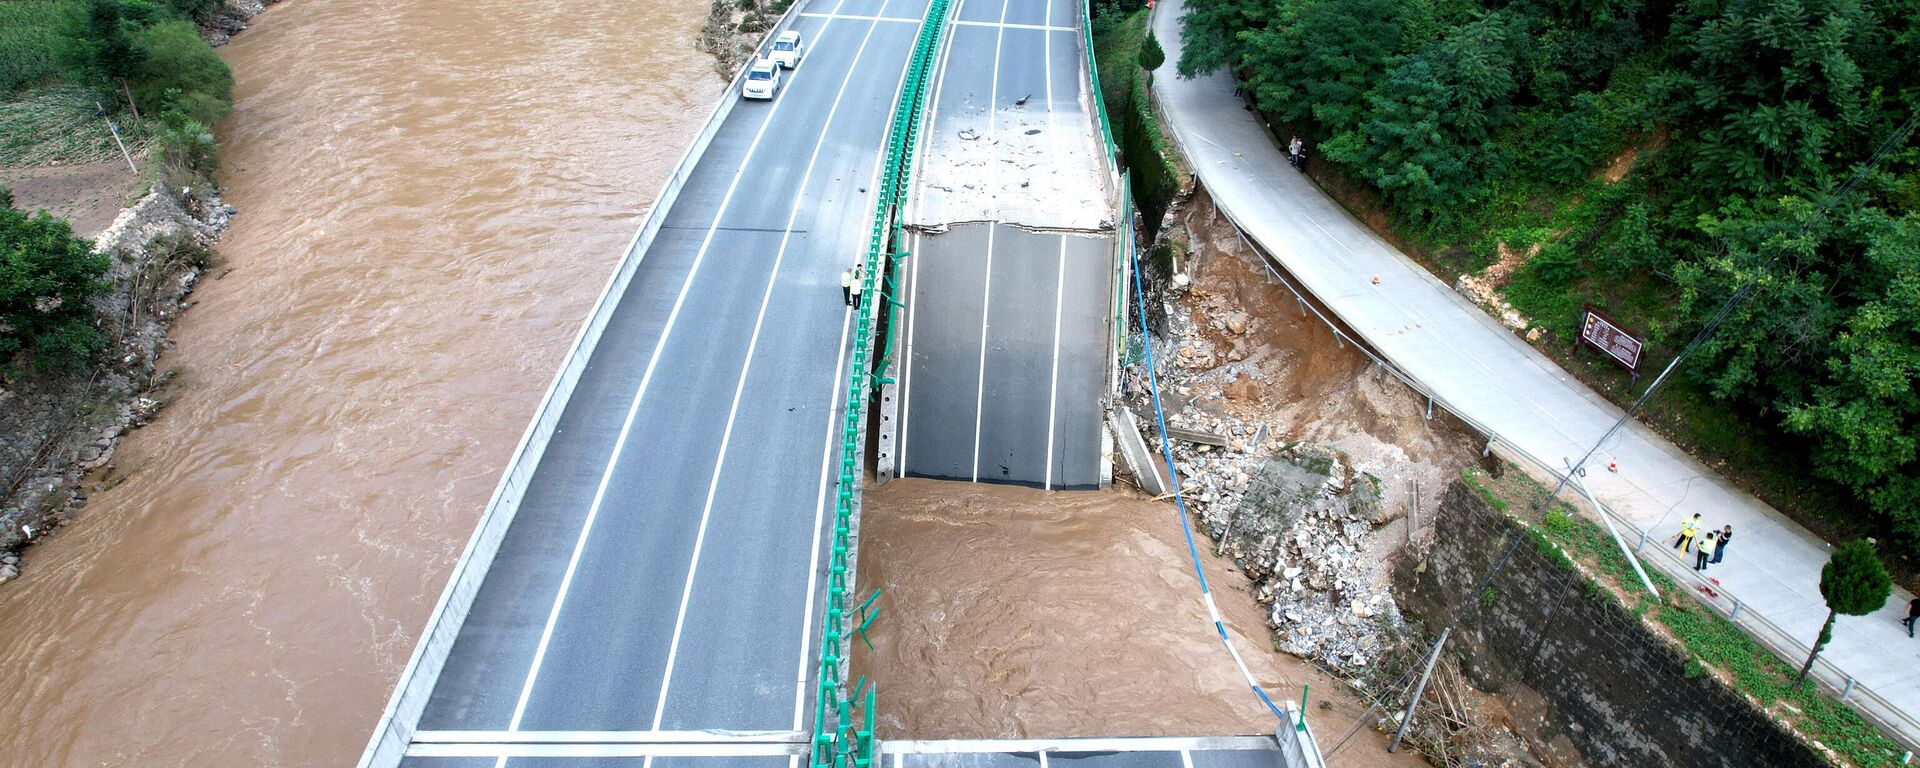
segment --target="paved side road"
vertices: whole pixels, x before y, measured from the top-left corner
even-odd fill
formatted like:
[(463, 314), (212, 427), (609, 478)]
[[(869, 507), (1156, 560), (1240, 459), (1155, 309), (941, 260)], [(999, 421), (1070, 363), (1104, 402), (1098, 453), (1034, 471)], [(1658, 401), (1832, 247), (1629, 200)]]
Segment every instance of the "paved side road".
[[(1153, 26), (1170, 62), (1157, 75), (1152, 87), (1177, 143), (1220, 209), (1369, 344), (1455, 412), (1489, 430), (1502, 445), (1558, 469), (1582, 454), (1622, 413), (1357, 221), (1286, 164), (1283, 153), (1244, 107), (1224, 72), (1187, 81), (1176, 76), (1183, 0), (1163, 0), (1154, 11)], [(1604, 445), (1587, 480), (1599, 500), (1649, 534), (1644, 553), (1673, 557), (1663, 540), (1675, 534), (1683, 515), (1701, 514), (1710, 531), (1730, 523), (1737, 533), (1724, 561), (1708, 573), (1743, 601), (1742, 610), (1758, 614), (1801, 644), (1812, 641), (1827, 613), (1817, 585), (1830, 546), (1757, 499), (1738, 490), (1656, 434), (1636, 423)], [(1920, 640), (1909, 639), (1898, 621), (1911, 595), (1898, 589), (1886, 607), (1869, 617), (1842, 617), (1823, 656), (1913, 723), (1920, 714)], [(1907, 741), (1920, 740), (1920, 728), (1908, 728)], [(1618, 472), (1598, 469), (1616, 461)]]

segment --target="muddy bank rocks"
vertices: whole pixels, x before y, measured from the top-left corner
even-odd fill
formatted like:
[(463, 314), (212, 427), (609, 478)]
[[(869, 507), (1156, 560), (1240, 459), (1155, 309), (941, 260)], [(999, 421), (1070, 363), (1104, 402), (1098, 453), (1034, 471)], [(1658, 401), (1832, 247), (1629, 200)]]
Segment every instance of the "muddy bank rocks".
[[(163, 403), (152, 393), (170, 377), (156, 362), (170, 346), (167, 331), (188, 305), (211, 246), (235, 213), (214, 194), (188, 189), (152, 192), (122, 213), (95, 241), (95, 250), (112, 257), (104, 279), (109, 288), (94, 300), (105, 345), (91, 369), (80, 371), (29, 371), (14, 379), (0, 381), (0, 551), (15, 551), (70, 520), (87, 496), (81, 482), (90, 472), (110, 468), (119, 441), (130, 430), (150, 422)], [(0, 562), (0, 582), (18, 575), (19, 558)]]

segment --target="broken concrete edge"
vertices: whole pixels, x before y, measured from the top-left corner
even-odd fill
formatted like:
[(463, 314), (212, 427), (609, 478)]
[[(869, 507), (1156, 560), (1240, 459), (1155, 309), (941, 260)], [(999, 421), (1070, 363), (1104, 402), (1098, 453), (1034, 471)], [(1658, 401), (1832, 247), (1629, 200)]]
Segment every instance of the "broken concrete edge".
[(1108, 424), (1110, 433), (1119, 446), (1119, 451), (1123, 464), (1134, 479), (1135, 485), (1148, 494), (1158, 497), (1168, 494), (1170, 485), (1161, 474), (1144, 439), (1136, 417), (1131, 410), (1123, 406), (1117, 406), (1108, 411)]

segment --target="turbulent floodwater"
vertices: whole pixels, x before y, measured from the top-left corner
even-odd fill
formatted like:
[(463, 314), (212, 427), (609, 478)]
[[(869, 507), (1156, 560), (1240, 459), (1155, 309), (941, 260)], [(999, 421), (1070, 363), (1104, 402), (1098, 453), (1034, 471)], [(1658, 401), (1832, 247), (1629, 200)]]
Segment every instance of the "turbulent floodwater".
[(122, 445), (113, 489), (96, 493), (76, 524), (28, 551), (24, 578), (0, 588), (0, 760), (7, 766), (350, 766), (359, 753), (445, 577), (568, 342), (651, 198), (722, 89), (707, 58), (690, 48), (706, 4), (665, 0), (562, 2), (558, 0), (292, 0), (277, 5), (223, 50), (237, 77), (235, 114), (222, 125), (228, 201), (241, 210), (192, 309), (174, 332), (180, 348), (162, 362), (183, 370), (161, 418)]
[[(885, 588), (871, 633), (872, 651), (856, 641), (852, 668), (878, 686), (880, 737), (906, 739), (1244, 735), (1270, 732), (1276, 722), (1248, 689), (1209, 623), (1174, 505), (1114, 492), (1045, 492), (1029, 488), (905, 479), (866, 488), (862, 509), (859, 586), (863, 592)], [(1292, 698), (1311, 685), (1315, 728), (1329, 747), (1366, 709), (1347, 688), (1297, 658), (1271, 652), (1262, 608), (1252, 599), (1247, 579), (1208, 551), (1209, 541), (1200, 539), (1202, 561), (1224, 619), (1253, 676), (1274, 696)], [(1411, 768), (1426, 764), (1412, 753), (1386, 754), (1384, 736), (1363, 728), (1338, 758), (1342, 768)]]

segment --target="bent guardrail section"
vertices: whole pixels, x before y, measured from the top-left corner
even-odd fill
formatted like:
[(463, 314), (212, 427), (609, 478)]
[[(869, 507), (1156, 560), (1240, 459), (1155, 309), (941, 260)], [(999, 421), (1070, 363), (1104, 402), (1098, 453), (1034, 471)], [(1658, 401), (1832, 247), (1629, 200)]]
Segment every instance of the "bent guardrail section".
[(885, 308), (871, 304), (857, 318), (846, 398), (825, 611), (822, 627), (810, 764), (815, 768), (870, 768), (875, 758), (874, 740), (875, 690), (862, 679), (848, 692), (848, 639), (871, 622), (871, 614), (857, 628), (850, 625), (854, 614), (867, 612), (874, 598), (851, 610), (860, 490), (864, 466), (867, 402), (874, 388), (886, 379), (892, 356), (873, 359), (879, 313), (887, 312), (889, 335), (897, 325), (899, 302), (893, 293), (899, 262), (909, 255), (896, 249), (905, 239), (899, 216), (929, 89), (933, 56), (939, 47), (946, 23), (949, 0), (932, 0), (923, 19), (889, 126), (873, 223), (863, 264), (862, 295), (881, 297)]
[[(522, 497), (546, 450), (556, 426), (620, 299), (682, 189), (712, 140), (733, 109), (745, 71), (744, 65), (734, 76), (700, 132), (686, 150), (668, 178), (573, 341), (561, 367), (550, 384), (514, 452), (426, 625), (358, 763), (359, 768), (385, 768), (399, 765), (447, 657), (506, 532), (516, 517)], [(791, 26), (801, 3), (792, 4), (768, 33), (766, 40)]]

